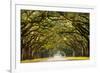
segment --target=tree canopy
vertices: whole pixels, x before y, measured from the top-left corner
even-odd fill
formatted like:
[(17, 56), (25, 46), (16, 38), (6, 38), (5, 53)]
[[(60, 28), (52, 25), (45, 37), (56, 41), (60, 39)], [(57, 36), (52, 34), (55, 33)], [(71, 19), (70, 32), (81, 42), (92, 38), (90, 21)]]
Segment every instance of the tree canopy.
[(89, 13), (75, 12), (66, 12), (52, 11), (48, 11), (30, 10), (21, 10), (21, 60), (32, 59), (40, 58), (51, 57), (58, 51), (59, 51), (63, 52), (65, 56), (83, 56), (89, 57), (89, 24), (90, 24), (89, 19)]

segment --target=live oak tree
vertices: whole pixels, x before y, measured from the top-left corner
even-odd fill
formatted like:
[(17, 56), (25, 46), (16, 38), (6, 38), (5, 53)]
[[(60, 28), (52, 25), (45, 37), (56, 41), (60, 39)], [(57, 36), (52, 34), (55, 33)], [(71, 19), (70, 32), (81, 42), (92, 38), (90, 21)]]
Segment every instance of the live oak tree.
[(66, 12), (48, 11), (30, 10), (21, 10), (21, 60), (32, 59), (43, 58), (50, 57), (54, 56), (54, 55), (57, 51), (61, 51), (63, 56), (72, 56), (77, 57), (75, 56), (80, 56), (85, 57), (83, 56), (89, 57), (89, 49), (90, 51), (89, 42), (89, 23), (89, 13), (73, 12)]

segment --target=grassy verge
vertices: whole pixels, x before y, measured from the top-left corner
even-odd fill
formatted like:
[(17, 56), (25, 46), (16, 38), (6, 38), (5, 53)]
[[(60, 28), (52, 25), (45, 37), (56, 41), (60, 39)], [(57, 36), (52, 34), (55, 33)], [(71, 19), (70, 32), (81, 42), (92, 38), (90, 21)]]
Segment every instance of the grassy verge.
[[(40, 58), (38, 59), (26, 60), (21, 61), (21, 63), (27, 63), (40, 62), (44, 62), (48, 61), (49, 58)], [(89, 57), (65, 57), (63, 58), (67, 61), (68, 60), (73, 60), (71, 61), (76, 60), (89, 60)]]

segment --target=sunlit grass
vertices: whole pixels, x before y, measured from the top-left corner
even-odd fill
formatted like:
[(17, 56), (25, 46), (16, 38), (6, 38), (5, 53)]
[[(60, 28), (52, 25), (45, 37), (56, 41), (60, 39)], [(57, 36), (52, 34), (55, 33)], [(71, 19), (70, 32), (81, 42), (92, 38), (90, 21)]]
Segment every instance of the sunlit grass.
[(40, 59), (36, 59), (26, 60), (21, 61), (21, 63), (27, 63), (38, 62), (45, 61), (49, 59), (47, 58), (38, 58)]
[[(26, 63), (39, 62), (45, 62), (49, 60), (49, 58), (41, 58), (37, 59), (25, 60), (21, 61), (21, 63)], [(70, 60), (72, 61), (77, 60), (89, 60), (89, 57), (64, 57), (64, 60), (67, 60), (65, 61)]]
[(67, 60), (88, 60), (90, 58), (88, 57), (66, 57)]

